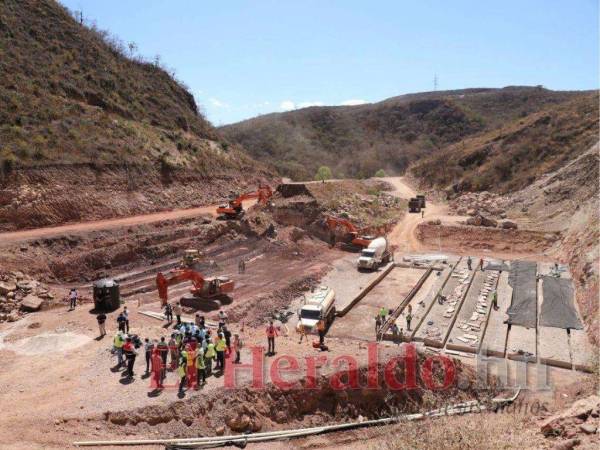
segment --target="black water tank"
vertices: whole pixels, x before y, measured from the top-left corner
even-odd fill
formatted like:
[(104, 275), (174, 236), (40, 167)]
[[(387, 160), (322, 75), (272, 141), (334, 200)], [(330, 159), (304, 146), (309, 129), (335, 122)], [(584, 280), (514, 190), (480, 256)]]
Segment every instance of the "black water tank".
[(95, 309), (106, 311), (113, 311), (120, 307), (120, 297), (119, 284), (113, 279), (104, 278), (96, 281), (93, 286), (93, 294)]

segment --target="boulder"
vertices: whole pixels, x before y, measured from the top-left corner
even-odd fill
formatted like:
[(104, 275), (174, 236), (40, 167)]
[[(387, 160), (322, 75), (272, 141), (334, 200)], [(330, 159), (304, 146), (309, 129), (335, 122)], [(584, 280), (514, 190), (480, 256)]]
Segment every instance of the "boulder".
[(20, 318), (17, 312), (15, 311), (14, 311), (7, 315), (7, 316), (6, 320), (9, 322), (14, 322), (18, 320)]
[(473, 216), (475, 217), (471, 217), (465, 221), (467, 225), (477, 226), (481, 226), (482, 222), (482, 216), (478, 215)]
[(427, 224), (432, 225), (441, 225), (441, 220), (439, 219), (433, 219), (435, 220), (431, 220), (427, 221)]
[(472, 216), (477, 216), (478, 214), (478, 213), (477, 209), (472, 208), (467, 210), (467, 215)]
[(0, 294), (5, 295), (16, 290), (18, 286), (14, 283), (8, 282), (1, 282), (0, 280)]
[(501, 223), (501, 228), (506, 229), (517, 229), (518, 227), (518, 225), (514, 222), (506, 220), (502, 222)]
[(497, 227), (498, 224), (496, 220), (482, 216), (481, 217), (481, 226), (488, 227)]
[(552, 447), (553, 450), (569, 450), (580, 444), (580, 440), (578, 439), (570, 439), (559, 442)]
[(587, 434), (595, 434), (597, 430), (597, 425), (593, 424), (582, 424), (579, 426), (582, 431)]
[(41, 307), (44, 301), (43, 299), (32, 294), (28, 294), (21, 302), (21, 309), (25, 311), (38, 311)]
[(30, 291), (38, 287), (39, 285), (38, 281), (32, 280), (28, 280), (26, 281), (18, 281), (17, 284), (17, 288), (18, 288), (25, 291)]

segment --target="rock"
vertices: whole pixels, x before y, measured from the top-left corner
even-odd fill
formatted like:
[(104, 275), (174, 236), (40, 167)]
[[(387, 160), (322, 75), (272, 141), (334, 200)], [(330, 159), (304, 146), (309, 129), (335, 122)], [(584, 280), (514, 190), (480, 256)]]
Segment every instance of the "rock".
[(475, 217), (471, 217), (465, 221), (467, 225), (477, 226), (481, 226), (482, 222), (482, 216), (478, 215), (473, 216)]
[(239, 432), (243, 432), (249, 429), (251, 425), (251, 421), (250, 417), (246, 414), (241, 414), (233, 418), (226, 420), (226, 424), (232, 431)]
[(475, 216), (478, 215), (478, 211), (475, 209), (471, 209), (467, 210), (467, 215), (471, 216)]
[(36, 329), (41, 327), (41, 323), (39, 322), (34, 322), (28, 325), (29, 330), (30, 329)]
[(558, 443), (554, 445), (555, 446), (551, 448), (554, 450), (569, 450), (575, 447), (575, 446), (579, 445), (580, 441), (579, 439), (570, 439)]
[(482, 216), (481, 217), (481, 226), (488, 227), (497, 227), (497, 223), (498, 224), (496, 220)]
[(14, 283), (8, 282), (1, 282), (0, 280), (0, 294), (6, 295), (16, 290), (18, 286)]
[(17, 288), (18, 288), (25, 291), (30, 291), (38, 287), (39, 285), (38, 281), (33, 280), (29, 280), (27, 281), (18, 281), (17, 284)]
[(506, 221), (501, 222), (501, 228), (506, 229), (517, 229), (518, 227), (516, 223), (511, 221), (506, 220)]
[(465, 208), (458, 208), (456, 211), (457, 215), (458, 215), (462, 216), (467, 215), (467, 209)]
[(590, 424), (583, 424), (579, 426), (580, 430), (587, 434), (595, 434), (598, 428), (596, 425)]
[(220, 426), (216, 428), (215, 427), (215, 432), (217, 436), (221, 436), (224, 435), (225, 431), (225, 427), (224, 426)]
[(17, 321), (20, 318), (17, 312), (15, 311), (14, 311), (7, 315), (7, 321), (9, 322), (13, 322)]
[(20, 280), (24, 279), (25, 275), (20, 271), (16, 271), (11, 274), (18, 280)]
[(25, 311), (38, 311), (41, 307), (44, 301), (44, 300), (32, 294), (28, 294), (21, 302), (21, 308)]
[(432, 225), (441, 225), (441, 220), (439, 219), (433, 219), (435, 220), (431, 220), (427, 221), (427, 224)]

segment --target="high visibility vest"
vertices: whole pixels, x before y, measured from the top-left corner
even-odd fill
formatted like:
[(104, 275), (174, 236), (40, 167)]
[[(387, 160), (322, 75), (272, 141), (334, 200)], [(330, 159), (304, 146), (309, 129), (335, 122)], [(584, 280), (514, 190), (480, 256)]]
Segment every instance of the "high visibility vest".
[(185, 361), (186, 360), (182, 361), (178, 368), (178, 374), (180, 378), (184, 378), (186, 374), (186, 365)]
[(114, 337), (114, 339), (113, 344), (115, 348), (122, 348), (124, 344), (124, 341), (122, 337), (118, 334)]
[(193, 366), (196, 358), (195, 356), (195, 352), (191, 350), (188, 352), (187, 353), (187, 363), (188, 367), (191, 366)]
[(200, 350), (196, 358), (196, 365), (197, 369), (204, 369), (205, 367), (204, 356)]
[(217, 342), (216, 346), (216, 350), (219, 351), (225, 351), (227, 347), (225, 339), (219, 339)]
[(206, 350), (205, 355), (206, 358), (213, 358), (216, 356), (214, 344), (210, 343), (209, 343)]

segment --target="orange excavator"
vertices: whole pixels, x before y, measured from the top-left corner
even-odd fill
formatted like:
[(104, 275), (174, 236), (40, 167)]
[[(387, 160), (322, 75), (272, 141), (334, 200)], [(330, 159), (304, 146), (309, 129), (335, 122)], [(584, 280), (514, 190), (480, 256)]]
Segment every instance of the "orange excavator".
[(168, 298), (168, 287), (185, 281), (191, 281), (194, 287), (190, 291), (193, 296), (198, 298), (207, 299), (221, 296), (232, 292), (234, 288), (234, 282), (228, 278), (223, 276), (219, 277), (205, 278), (200, 272), (187, 268), (172, 271), (167, 276), (160, 272), (157, 274), (156, 281), (159, 294), (163, 306), (167, 304)]
[(242, 206), (243, 201), (251, 199), (258, 199), (258, 203), (262, 205), (266, 205), (273, 194), (271, 187), (267, 185), (260, 185), (256, 191), (243, 194), (229, 201), (227, 205), (220, 205), (216, 211), (219, 217), (226, 219), (238, 219), (242, 217), (244, 213), (243, 204)]
[(361, 235), (359, 231), (349, 220), (345, 219), (330, 217), (326, 217), (326, 224), (328, 228), (332, 233), (332, 244), (335, 245), (335, 231), (341, 228), (346, 231), (345, 239), (342, 241), (346, 244), (350, 244), (354, 246), (364, 248), (368, 247), (371, 242), (375, 237), (371, 236)]

